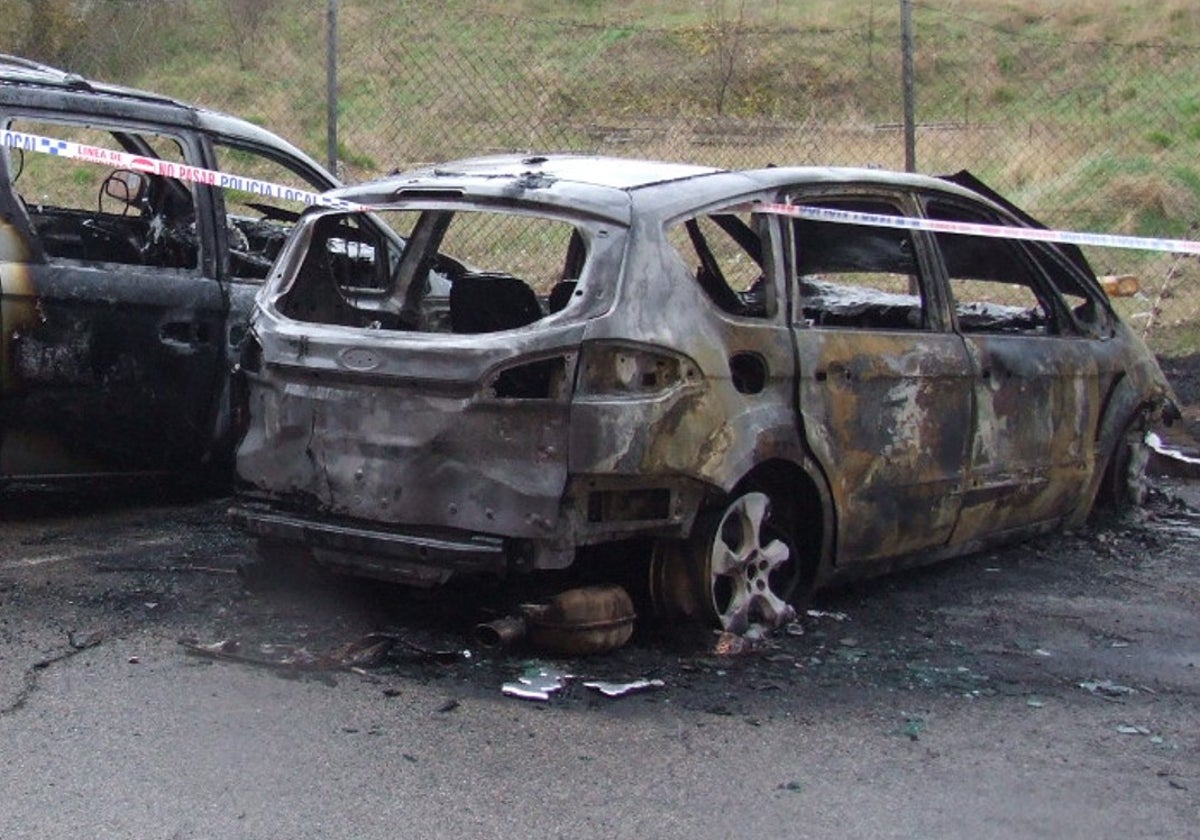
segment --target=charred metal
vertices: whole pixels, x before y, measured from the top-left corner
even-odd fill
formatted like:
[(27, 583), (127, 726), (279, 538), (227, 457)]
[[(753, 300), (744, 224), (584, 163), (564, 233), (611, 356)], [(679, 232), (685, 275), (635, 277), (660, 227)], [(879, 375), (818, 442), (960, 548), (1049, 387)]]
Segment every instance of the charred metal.
[(787, 622), (797, 599), (817, 584), (956, 554), (1081, 521), (1097, 502), (1129, 497), (1148, 420), (1175, 411), (1170, 391), (1148, 350), (1117, 316), (1083, 256), (1073, 247), (804, 220), (749, 209), (779, 203), (1015, 226), (1034, 223), (966, 175), (940, 179), (864, 170), (789, 168), (736, 172), (673, 164), (554, 155), (481, 159), (407, 173), (335, 194), (374, 212), (314, 211), (299, 221), (257, 303), (243, 366), (246, 428), (236, 456), (242, 499), (232, 515), (270, 551), (297, 553), (344, 570), (431, 586), (459, 573), (505, 574), (560, 568), (641, 545), (651, 592), (668, 614), (707, 618), (736, 633)]
[[(323, 191), (337, 183), (319, 165), (278, 137), (242, 121), (151, 94), (103, 85), (19, 58), (0, 55), (0, 121), (10, 140), (31, 135), (81, 143), (92, 152), (80, 163), (21, 142), (0, 155), (0, 480), (46, 480), (144, 473), (227, 479), (233, 443), (230, 409), (231, 370), (238, 356), (255, 294), (298, 214), (290, 209), (241, 200), (214, 187), (215, 176), (194, 184), (180, 179), (220, 167), (222, 157), (233, 155), (242, 166), (276, 167), (309, 190)], [(157, 160), (167, 175), (113, 168), (121, 154)]]

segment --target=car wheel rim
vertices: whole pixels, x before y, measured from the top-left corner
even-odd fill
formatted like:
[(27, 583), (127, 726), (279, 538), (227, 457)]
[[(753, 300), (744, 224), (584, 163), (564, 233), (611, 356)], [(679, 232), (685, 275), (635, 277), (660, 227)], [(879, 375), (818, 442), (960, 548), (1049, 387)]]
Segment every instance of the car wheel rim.
[(737, 497), (725, 510), (711, 535), (707, 549), (707, 567), (712, 609), (722, 628), (729, 632), (744, 634), (756, 625), (774, 628), (790, 620), (794, 612), (787, 602), (797, 578), (795, 552), (783, 532), (770, 522), (771, 502), (766, 493), (752, 492)]

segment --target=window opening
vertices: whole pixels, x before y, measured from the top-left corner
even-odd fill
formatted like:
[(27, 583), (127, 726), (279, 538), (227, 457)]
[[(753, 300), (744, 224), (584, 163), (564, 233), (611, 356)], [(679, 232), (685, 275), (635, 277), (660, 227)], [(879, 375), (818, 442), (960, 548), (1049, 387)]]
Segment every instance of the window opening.
[[(242, 190), (226, 189), (221, 191), (224, 199), (230, 256), (229, 269), (231, 276), (241, 279), (261, 279), (266, 277), (288, 234), (306, 205), (301, 200), (269, 196)], [(256, 150), (214, 140), (213, 145), (219, 170), (295, 189), (299, 192), (323, 192), (327, 186), (312, 181), (283, 163)]]
[[(959, 326), (963, 332), (979, 332), (1042, 335), (1054, 334), (1060, 331), (1053, 294), (1042, 280), (1022, 247), (1014, 240), (956, 234), (936, 233), (935, 237), (943, 258)], [(1003, 223), (999, 218), (980, 210), (932, 200), (926, 209), (932, 219), (994, 225)]]
[[(911, 232), (906, 230), (794, 218), (793, 229), (799, 305), (803, 317), (811, 326), (887, 330), (929, 330), (928, 308), (923, 298)], [(893, 204), (877, 199), (857, 198), (803, 202), (805, 206), (823, 207), (881, 215), (903, 215)]]
[[(34, 232), (47, 259), (152, 266), (160, 268), (194, 269), (198, 263), (195, 203), (192, 186), (180, 180), (128, 169), (114, 168), (54, 155), (25, 154), (13, 182), (13, 187), (26, 209)], [(17, 119), (10, 121), (9, 129), (180, 163), (186, 162), (182, 144), (176, 138), (155, 133)]]
[(565, 220), (517, 213), (432, 208), (424, 210), (391, 210), (368, 214), (325, 214), (315, 220), (297, 277), (280, 303), (283, 314), (300, 320), (385, 329), (476, 334), (518, 329), (569, 308), (585, 279), (587, 256), (587, 236)]
[(715, 214), (696, 216), (674, 226), (667, 231), (668, 241), (683, 261), (699, 286), (714, 304), (729, 314), (750, 317), (767, 317), (772, 310), (772, 301), (764, 267), (762, 240), (749, 213), (720, 212)]

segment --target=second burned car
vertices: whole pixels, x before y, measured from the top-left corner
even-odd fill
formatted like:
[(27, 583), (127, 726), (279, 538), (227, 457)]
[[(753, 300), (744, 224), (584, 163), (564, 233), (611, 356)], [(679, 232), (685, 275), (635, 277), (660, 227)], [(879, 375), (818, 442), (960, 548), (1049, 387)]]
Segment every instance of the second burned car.
[[(19, 482), (57, 482), (137, 476), (227, 482), (233, 447), (229, 405), (230, 374), (257, 291), (303, 204), (218, 188), (215, 177), (233, 172), (282, 184), (297, 196), (336, 187), (336, 178), (298, 148), (257, 125), (156, 94), (93, 81), (18, 57), (0, 55), (0, 279), (0, 487)], [(162, 175), (159, 167), (171, 166), (181, 177)], [(214, 180), (194, 178), (204, 171)]]
[(1174, 412), (1170, 391), (1149, 351), (1117, 316), (1082, 255), (1073, 247), (796, 217), (798, 207), (1020, 227), (1037, 224), (968, 176), (940, 179), (867, 170), (784, 167), (738, 172), (695, 166), (575, 156), (489, 158), (448, 164), (341, 191), (335, 195), (370, 209), (402, 234), (403, 248), (377, 235), (367, 212), (315, 211), (301, 220), (259, 298), (243, 363), (247, 426), (236, 458), (243, 494), (234, 516), (270, 551), (298, 552), (332, 567), (419, 585), (436, 585), (459, 573), (502, 575), (606, 560), (615, 545), (645, 553), (652, 594), (669, 613), (706, 617), (735, 632), (786, 620), (790, 602), (817, 584), (960, 553), (1081, 521), (1098, 500), (1136, 497), (1150, 418)]

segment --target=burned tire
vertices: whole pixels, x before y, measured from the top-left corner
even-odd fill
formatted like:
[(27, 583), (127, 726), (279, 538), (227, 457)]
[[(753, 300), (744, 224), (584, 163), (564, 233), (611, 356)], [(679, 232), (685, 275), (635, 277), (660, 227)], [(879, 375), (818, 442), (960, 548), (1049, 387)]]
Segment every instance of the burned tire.
[(651, 592), (660, 613), (703, 620), (739, 636), (758, 626), (768, 631), (788, 621), (795, 614), (790, 602), (800, 587), (803, 570), (790, 529), (774, 515), (775, 506), (770, 495), (757, 489), (735, 494), (724, 506), (701, 516), (687, 542), (660, 544), (651, 566)]
[(1146, 419), (1140, 415), (1134, 417), (1125, 427), (1115, 445), (1106, 470), (1098, 502), (1109, 509), (1122, 510), (1142, 505), (1145, 500), (1148, 488), (1146, 473), (1151, 454), (1150, 446), (1146, 441)]

